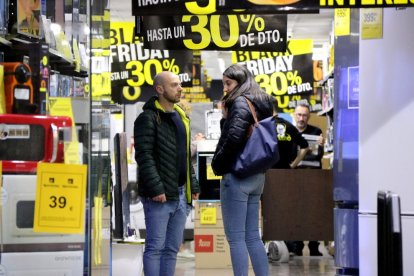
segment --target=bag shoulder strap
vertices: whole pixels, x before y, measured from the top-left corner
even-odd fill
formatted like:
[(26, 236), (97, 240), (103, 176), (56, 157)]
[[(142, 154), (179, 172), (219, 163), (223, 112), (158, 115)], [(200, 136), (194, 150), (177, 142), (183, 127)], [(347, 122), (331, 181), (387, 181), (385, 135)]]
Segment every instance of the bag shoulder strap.
[(246, 100), (248, 104), (250, 110), (254, 119), (255, 123), (255, 127), (257, 127), (259, 123), (257, 117), (254, 105), (252, 103), (246, 96), (243, 96)]

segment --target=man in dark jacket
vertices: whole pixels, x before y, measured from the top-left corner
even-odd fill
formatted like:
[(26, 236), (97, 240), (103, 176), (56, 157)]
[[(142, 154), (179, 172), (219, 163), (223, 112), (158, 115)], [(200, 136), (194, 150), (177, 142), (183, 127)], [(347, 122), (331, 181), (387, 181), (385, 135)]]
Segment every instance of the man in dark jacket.
[(152, 97), (143, 107), (143, 111), (137, 118), (134, 124), (135, 158), (137, 162), (139, 171), (138, 190), (144, 209), (146, 228), (146, 238), (144, 256), (144, 274), (153, 276), (164, 275), (174, 275), (178, 250), (182, 242), (186, 219), (190, 209), (188, 205), (198, 197), (200, 190), (191, 165), (190, 146), (190, 121), (183, 110), (176, 104), (180, 101), (182, 89), (178, 76), (170, 72), (161, 72), (154, 77), (154, 86), (157, 96)]

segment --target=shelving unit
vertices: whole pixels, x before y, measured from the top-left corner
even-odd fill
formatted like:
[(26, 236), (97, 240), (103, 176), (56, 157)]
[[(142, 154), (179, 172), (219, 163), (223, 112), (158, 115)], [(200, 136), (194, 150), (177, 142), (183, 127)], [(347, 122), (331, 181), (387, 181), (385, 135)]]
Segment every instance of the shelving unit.
[[(333, 111), (334, 103), (334, 80), (333, 71), (328, 74), (328, 75), (324, 77), (324, 79), (318, 82), (321, 88), (322, 106), (322, 110), (317, 114), (319, 115), (323, 115), (334, 112)], [(329, 114), (332, 115), (334, 114)]]

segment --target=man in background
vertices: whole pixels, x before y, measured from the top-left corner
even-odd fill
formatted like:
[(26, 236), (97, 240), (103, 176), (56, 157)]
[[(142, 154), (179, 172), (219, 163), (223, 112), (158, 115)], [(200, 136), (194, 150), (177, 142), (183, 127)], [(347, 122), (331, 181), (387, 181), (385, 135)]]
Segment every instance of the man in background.
[[(295, 108), (294, 115), (295, 124), (297, 129), (302, 136), (308, 141), (309, 145), (309, 150), (303, 159), (296, 168), (307, 169), (322, 169), (322, 159), (324, 152), (324, 140), (321, 129), (315, 126), (308, 124), (310, 117), (310, 111), (309, 106), (304, 104), (300, 104)], [(303, 241), (296, 241), (288, 243), (289, 250), (301, 257), (304, 246)], [(311, 256), (322, 256), (318, 249), (319, 245), (319, 241), (309, 241), (308, 247)], [(297, 152), (296, 148), (292, 151)]]
[(298, 168), (315, 168), (320, 169), (322, 168), (322, 164), (321, 160), (323, 156), (324, 152), (324, 138), (322, 134), (322, 130), (315, 126), (308, 124), (310, 117), (310, 111), (309, 106), (303, 104), (296, 106), (294, 113), (294, 118), (296, 125), (296, 127), (300, 134), (307, 140), (309, 144), (310, 150), (299, 165)]

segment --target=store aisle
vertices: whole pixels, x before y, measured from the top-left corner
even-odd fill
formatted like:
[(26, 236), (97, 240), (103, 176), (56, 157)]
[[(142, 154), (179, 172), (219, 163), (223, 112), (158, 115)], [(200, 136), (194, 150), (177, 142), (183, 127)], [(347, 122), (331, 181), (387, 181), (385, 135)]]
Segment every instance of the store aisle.
[[(300, 275), (313, 276), (335, 276), (334, 258), (330, 256), (328, 257), (324, 256), (318, 257), (308, 256), (300, 257), (294, 256), (296, 257), (291, 257), (288, 263), (281, 263), (277, 262), (273, 263), (269, 263), (270, 273), (271, 276), (287, 276), (292, 275), (296, 276)], [(194, 258), (184, 258), (178, 258), (175, 276), (219, 276), (232, 276), (232, 269), (195, 269), (195, 265)], [(251, 270), (248, 275), (250, 276), (254, 275), (253, 271)]]

